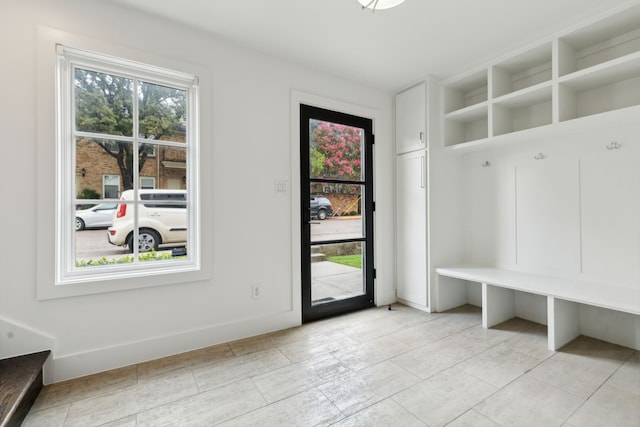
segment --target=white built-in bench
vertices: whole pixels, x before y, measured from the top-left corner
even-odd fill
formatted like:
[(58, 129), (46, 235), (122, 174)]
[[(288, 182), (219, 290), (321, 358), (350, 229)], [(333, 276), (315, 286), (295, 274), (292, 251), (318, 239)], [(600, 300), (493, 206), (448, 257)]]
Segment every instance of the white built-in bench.
[(640, 289), (635, 289), (571, 279), (486, 267), (454, 267), (435, 269), (439, 275), (469, 281), (482, 283), (482, 324), (484, 328), (489, 328), (516, 316), (514, 292), (520, 291), (547, 297), (548, 348), (555, 351), (580, 335), (580, 317), (579, 312), (580, 304), (584, 304), (632, 314), (640, 316)]

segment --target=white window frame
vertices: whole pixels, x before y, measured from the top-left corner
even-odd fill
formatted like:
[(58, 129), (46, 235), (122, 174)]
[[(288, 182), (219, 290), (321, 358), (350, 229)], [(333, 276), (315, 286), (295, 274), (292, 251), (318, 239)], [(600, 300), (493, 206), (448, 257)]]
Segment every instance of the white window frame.
[[(55, 243), (57, 247), (55, 265), (55, 286), (76, 285), (96, 286), (95, 291), (81, 292), (70, 292), (74, 295), (109, 291), (109, 281), (127, 280), (178, 273), (201, 271), (200, 259), (199, 218), (199, 186), (198, 159), (199, 131), (198, 78), (193, 75), (58, 44), (56, 50), (56, 186)], [(75, 267), (75, 240), (73, 222), (69, 220), (78, 201), (74, 194), (75, 172), (75, 128), (73, 80), (75, 67), (98, 71), (177, 88), (187, 92), (187, 114), (189, 125), (185, 142), (178, 145), (187, 150), (188, 178), (190, 184), (187, 190), (188, 208), (188, 251), (186, 260), (139, 262), (136, 248), (133, 263), (86, 267)], [(138, 284), (117, 284), (113, 290), (152, 286), (147, 278)], [(147, 142), (134, 133), (133, 137), (117, 137), (133, 143), (135, 153), (139, 142)], [(57, 297), (49, 295), (57, 293), (46, 291), (38, 294), (43, 299)], [(134, 167), (134, 182), (139, 184), (139, 175)], [(168, 284), (164, 277), (157, 280), (157, 284)]]

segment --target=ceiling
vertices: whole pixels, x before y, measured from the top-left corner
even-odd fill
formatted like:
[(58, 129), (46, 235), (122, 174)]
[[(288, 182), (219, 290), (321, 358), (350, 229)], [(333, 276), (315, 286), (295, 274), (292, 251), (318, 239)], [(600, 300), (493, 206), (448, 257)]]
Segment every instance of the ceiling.
[(407, 0), (397, 8), (377, 11), (363, 10), (355, 0), (108, 0), (172, 20), (209, 33), (228, 42), (385, 90), (399, 90), (431, 74), (443, 78), (484, 63), (493, 58), (549, 36), (596, 14), (624, 4), (638, 3), (630, 0)]

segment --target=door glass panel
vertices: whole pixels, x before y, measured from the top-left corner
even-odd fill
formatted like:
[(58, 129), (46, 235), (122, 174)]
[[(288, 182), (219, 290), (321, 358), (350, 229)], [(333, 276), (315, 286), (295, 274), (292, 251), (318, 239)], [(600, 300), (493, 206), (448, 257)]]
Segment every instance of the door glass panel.
[(322, 245), (315, 245), (311, 247), (311, 299), (312, 305), (322, 304), (365, 294), (365, 280), (363, 267), (364, 261), (362, 242), (343, 243)]
[(310, 178), (322, 178), (357, 181), (363, 181), (364, 129), (313, 119), (309, 119), (309, 162)]
[(361, 238), (365, 237), (364, 224), (362, 213), (364, 209), (364, 202), (363, 198), (364, 186), (352, 184), (330, 184), (314, 182), (310, 184), (310, 195), (311, 238), (312, 242)]

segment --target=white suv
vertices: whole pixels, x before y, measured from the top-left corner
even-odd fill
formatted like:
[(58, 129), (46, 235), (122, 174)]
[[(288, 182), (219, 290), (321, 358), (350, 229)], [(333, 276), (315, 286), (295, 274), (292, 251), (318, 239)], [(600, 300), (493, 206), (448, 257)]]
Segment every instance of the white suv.
[[(168, 204), (163, 202), (186, 201), (186, 190), (138, 190), (140, 200), (145, 202), (138, 205), (138, 225), (139, 229), (138, 246), (139, 252), (146, 252), (153, 249), (157, 250), (160, 244), (170, 244), (187, 243), (187, 213), (186, 204)], [(111, 244), (119, 246), (127, 246), (133, 253), (134, 204), (120, 203), (113, 215), (113, 224), (108, 229), (108, 239)], [(125, 190), (121, 196), (121, 200), (133, 200), (134, 194), (133, 190)]]

